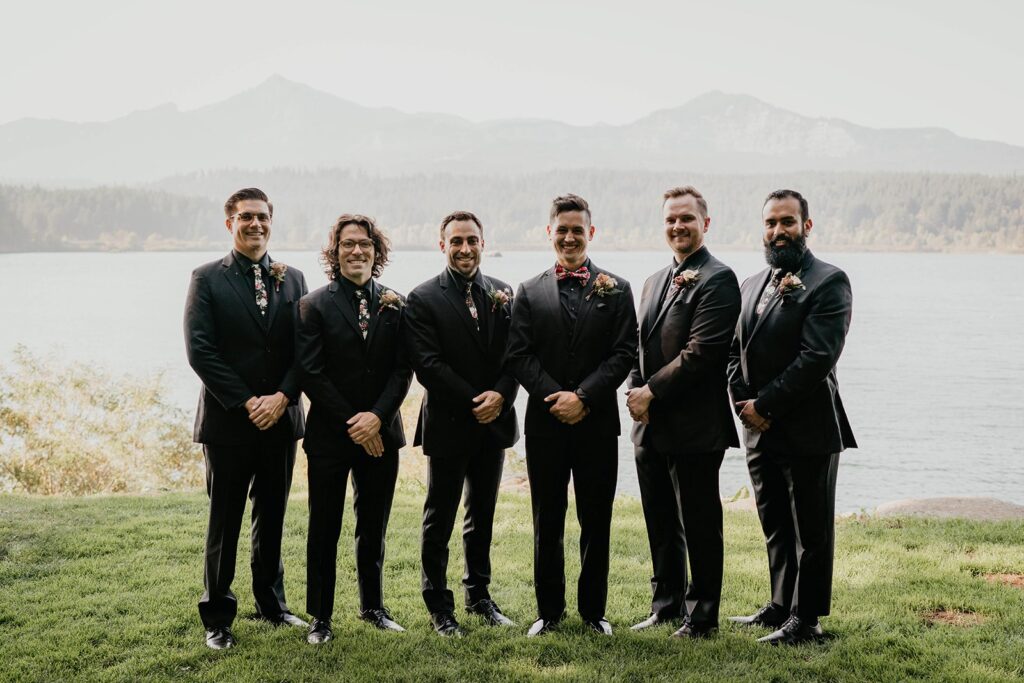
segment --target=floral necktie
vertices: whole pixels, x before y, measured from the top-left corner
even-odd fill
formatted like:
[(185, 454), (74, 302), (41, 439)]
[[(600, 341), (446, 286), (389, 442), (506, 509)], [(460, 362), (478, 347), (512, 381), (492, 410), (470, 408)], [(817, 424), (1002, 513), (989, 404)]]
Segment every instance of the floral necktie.
[(782, 278), (781, 269), (777, 269), (773, 271), (771, 279), (765, 287), (756, 309), (756, 314), (761, 315), (764, 311), (772, 297), (775, 295)]
[(466, 282), (466, 295), (465, 302), (469, 311), (470, 315), (473, 320), (478, 332), (480, 331), (478, 311), (472, 296), (472, 282)]
[(262, 316), (265, 316), (268, 306), (268, 294), (266, 286), (262, 276), (260, 264), (253, 264), (252, 269), (254, 277), (254, 281), (256, 302)]
[(369, 303), (365, 289), (356, 289), (355, 294), (358, 304), (358, 314), (357, 318), (360, 331), (364, 340), (367, 338), (370, 317), (369, 310)]

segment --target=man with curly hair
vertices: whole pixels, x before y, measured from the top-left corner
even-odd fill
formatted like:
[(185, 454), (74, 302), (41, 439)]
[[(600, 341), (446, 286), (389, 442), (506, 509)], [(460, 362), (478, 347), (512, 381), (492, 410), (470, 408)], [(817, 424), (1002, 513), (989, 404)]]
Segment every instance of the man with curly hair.
[(388, 261), (389, 243), (372, 218), (357, 214), (342, 214), (332, 226), (322, 260), (330, 283), (300, 299), (297, 345), (302, 387), (311, 402), (303, 447), (308, 459), (310, 521), (307, 546), (307, 610), (313, 617), (307, 639), (312, 645), (331, 641), (337, 554), (348, 479), (351, 473), (354, 497), (356, 562), (361, 618), (382, 631), (404, 631), (384, 606), (382, 578), (386, 533), (398, 472), (398, 450), (406, 443), (399, 409), (410, 387), (411, 373), (402, 350), (405, 298), (375, 281)]

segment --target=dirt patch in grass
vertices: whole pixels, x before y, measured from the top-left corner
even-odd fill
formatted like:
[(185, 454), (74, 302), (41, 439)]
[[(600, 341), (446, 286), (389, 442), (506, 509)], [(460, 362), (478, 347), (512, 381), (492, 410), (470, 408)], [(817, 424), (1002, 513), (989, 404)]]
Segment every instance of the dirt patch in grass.
[(984, 623), (986, 617), (971, 611), (939, 609), (928, 611), (923, 614), (924, 619), (931, 625), (941, 624), (959, 627), (972, 627)]
[(1024, 590), (1024, 574), (1008, 573), (991, 573), (982, 575), (984, 579), (992, 583), (1000, 583), (1015, 588)]

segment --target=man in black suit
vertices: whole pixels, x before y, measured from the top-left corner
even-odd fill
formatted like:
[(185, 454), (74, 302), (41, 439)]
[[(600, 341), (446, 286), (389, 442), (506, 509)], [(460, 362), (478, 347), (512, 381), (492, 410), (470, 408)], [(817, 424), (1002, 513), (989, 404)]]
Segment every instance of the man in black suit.
[[(711, 255), (703, 241), (711, 222), (705, 199), (694, 187), (686, 186), (669, 189), (663, 197), (665, 239), (673, 253), (673, 262), (650, 277), (645, 283), (640, 304), (640, 352), (630, 377), (627, 406), (635, 422), (632, 432), (638, 476), (654, 571), (651, 581), (653, 596), (650, 616), (633, 627), (637, 631), (683, 616), (685, 620), (674, 636), (696, 638), (707, 636), (717, 629), (722, 582), (724, 546), (718, 476), (726, 447), (739, 447), (728, 396), (726, 370), (731, 342), (740, 308), (739, 286), (733, 271)], [(691, 571), (687, 582), (687, 555)]]
[(271, 232), (273, 207), (265, 193), (256, 188), (246, 188), (235, 193), (225, 202), (226, 227), (233, 240), (233, 250), (224, 258), (194, 269), (186, 301), (184, 327), (188, 361), (202, 382), (193, 439), (203, 445), (210, 509), (204, 556), (204, 594), (198, 606), (206, 632), (206, 644), (213, 649), (231, 648), (236, 642), (230, 627), (237, 612), (237, 600), (231, 589), (236, 560), (237, 545), (247, 494), (252, 501), (251, 564), (257, 618), (304, 627), (306, 623), (290, 613), (285, 600), (281, 554), (283, 523), (295, 456), (296, 440), (302, 437), (304, 425), (294, 353), (294, 327), (298, 302), (307, 290), (302, 272), (270, 259), (266, 249)]
[(424, 507), (421, 554), (423, 597), (436, 632), (446, 636), (462, 634), (454, 613), (454, 595), (447, 587), (448, 546), (462, 493), (465, 488), (465, 512), (463, 540), (466, 567), (463, 579), (467, 612), (481, 615), (489, 625), (513, 625), (491, 598), (488, 588), (491, 576), (490, 548), (495, 508), (504, 460), (504, 449), (512, 446), (519, 437), (514, 402), (518, 387), (514, 379), (502, 369), (509, 325), (512, 291), (508, 284), (483, 274), (479, 267), (484, 244), (482, 224), (473, 213), (461, 211), (447, 215), (440, 225), (440, 247), (447, 257), (447, 269), (417, 287), (409, 294), (406, 318), (411, 361), (424, 392), (414, 445), (421, 445), (429, 460), (427, 496)]
[(519, 286), (514, 306), (507, 361), (512, 373), (530, 394), (525, 422), (527, 464), (534, 523), (534, 577), (539, 616), (527, 633), (532, 637), (551, 630), (562, 620), (565, 607), (564, 527), (570, 476), (575, 490), (577, 515), (581, 528), (580, 548), (582, 565), (578, 583), (578, 609), (585, 623), (600, 634), (611, 635), (612, 629), (604, 615), (607, 599), (610, 527), (617, 472), (617, 439), (620, 429), (616, 392), (628, 375), (636, 356), (637, 322), (629, 283), (595, 266), (587, 256), (587, 245), (596, 233), (587, 201), (571, 193), (553, 200), (547, 232), (556, 254), (556, 265)]
[(768, 268), (742, 283), (742, 309), (730, 355), (729, 382), (736, 409), (743, 424), (748, 466), (767, 547), (771, 582), (771, 601), (751, 616), (730, 618), (740, 624), (776, 628), (760, 642), (794, 644), (822, 637), (819, 617), (830, 614), (834, 537), (834, 504), (839, 452), (857, 446), (838, 391), (836, 368), (852, 318), (852, 295), (849, 279), (841, 269), (815, 258), (805, 245), (812, 226), (807, 201), (795, 190), (779, 190), (769, 194), (763, 207), (764, 245)]
[(308, 460), (310, 518), (307, 547), (307, 611), (314, 617), (307, 639), (313, 645), (333, 640), (331, 625), (334, 603), (337, 552), (349, 473), (352, 477), (355, 516), (355, 549), (361, 618), (382, 630), (404, 631), (384, 607), (382, 577), (386, 533), (399, 468), (398, 451), (406, 443), (399, 410), (412, 380), (402, 346), (405, 299), (375, 280), (388, 262), (389, 244), (371, 217), (346, 213), (337, 219), (321, 257), (330, 282), (300, 300), (297, 347), (303, 390), (311, 400), (304, 445)]

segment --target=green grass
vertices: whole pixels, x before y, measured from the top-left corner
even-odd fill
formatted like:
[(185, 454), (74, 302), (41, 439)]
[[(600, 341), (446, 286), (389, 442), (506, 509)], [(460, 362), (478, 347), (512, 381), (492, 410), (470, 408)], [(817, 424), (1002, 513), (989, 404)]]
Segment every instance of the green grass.
[[(823, 622), (833, 637), (827, 642), (795, 648), (770, 648), (754, 642), (763, 633), (724, 625), (718, 637), (701, 643), (672, 640), (668, 626), (636, 635), (627, 626), (645, 616), (649, 602), (649, 553), (639, 503), (624, 499), (616, 501), (608, 616), (617, 629), (612, 639), (586, 632), (574, 610), (578, 526), (571, 520), (567, 534), (570, 617), (557, 634), (526, 640), (524, 633), (534, 616), (529, 498), (516, 492), (501, 494), (494, 542), (494, 598), (519, 625), (510, 631), (487, 628), (475, 617), (459, 613), (468, 637), (446, 641), (433, 634), (419, 594), (418, 538), (423, 486), (403, 478), (391, 520), (385, 579), (386, 602), (397, 619), (410, 630), (404, 634), (379, 633), (357, 619), (350, 505), (341, 542), (334, 642), (318, 648), (306, 645), (302, 630), (271, 627), (251, 621), (247, 539), (241, 544), (235, 589), (240, 599), (236, 649), (220, 652), (207, 650), (195, 605), (201, 593), (206, 500), (201, 494), (80, 498), (0, 497), (0, 680), (472, 680), (601, 680), (902, 681), (911, 679), (990, 681), (1014, 680), (1024, 675), (1024, 591), (984, 580), (983, 574), (1024, 570), (1024, 527), (1018, 523), (849, 519), (839, 522), (833, 615)], [(726, 514), (726, 564), (722, 615), (749, 612), (768, 598), (763, 542), (754, 514)], [(306, 505), (303, 493), (293, 496), (285, 533), (286, 586), (293, 611), (304, 614)], [(925, 613), (942, 609), (973, 613), (982, 623), (968, 627), (929, 623)], [(453, 542), (450, 581), (457, 587), (461, 570), (461, 549)]]

